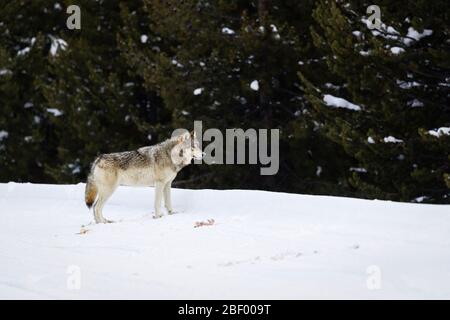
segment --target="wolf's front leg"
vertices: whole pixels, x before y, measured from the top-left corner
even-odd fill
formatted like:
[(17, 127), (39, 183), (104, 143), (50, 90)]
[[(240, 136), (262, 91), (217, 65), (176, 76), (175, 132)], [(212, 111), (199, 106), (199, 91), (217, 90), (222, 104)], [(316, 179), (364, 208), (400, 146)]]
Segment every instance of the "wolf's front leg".
[(164, 188), (164, 184), (160, 182), (156, 182), (155, 185), (155, 203), (154, 201), (155, 209), (155, 213), (154, 218), (159, 218), (162, 216), (160, 212), (161, 202), (163, 195)]
[(164, 200), (165, 206), (168, 212), (168, 214), (172, 214), (174, 213), (171, 202), (171, 186), (172, 180), (168, 182), (167, 182), (165, 186), (164, 187)]

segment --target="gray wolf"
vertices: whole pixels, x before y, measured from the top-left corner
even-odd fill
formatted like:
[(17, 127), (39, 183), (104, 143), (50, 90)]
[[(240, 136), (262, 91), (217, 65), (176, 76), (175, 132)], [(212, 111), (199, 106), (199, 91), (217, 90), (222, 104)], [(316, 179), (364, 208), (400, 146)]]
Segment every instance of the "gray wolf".
[(138, 150), (100, 155), (93, 163), (87, 180), (85, 192), (85, 201), (88, 208), (94, 207), (94, 217), (96, 223), (106, 223), (111, 222), (103, 217), (102, 210), (107, 200), (120, 185), (131, 186), (155, 186), (155, 198), (154, 202), (155, 218), (161, 218), (161, 201), (163, 197), (165, 206), (169, 214), (173, 213), (171, 201), (171, 184), (180, 170), (191, 163), (192, 159), (200, 160), (203, 154), (195, 132), (187, 132), (152, 146), (143, 147)]

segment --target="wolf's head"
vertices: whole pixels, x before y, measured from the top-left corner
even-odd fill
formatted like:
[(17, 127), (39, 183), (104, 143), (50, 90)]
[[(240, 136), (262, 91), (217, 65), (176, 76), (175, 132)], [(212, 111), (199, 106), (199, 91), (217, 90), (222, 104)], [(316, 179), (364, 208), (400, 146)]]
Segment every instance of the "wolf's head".
[(176, 137), (176, 144), (171, 153), (172, 155), (172, 160), (174, 164), (179, 165), (187, 165), (191, 163), (192, 159), (199, 160), (203, 158), (203, 153), (200, 147), (200, 144), (196, 135), (195, 130), (190, 132), (186, 132)]

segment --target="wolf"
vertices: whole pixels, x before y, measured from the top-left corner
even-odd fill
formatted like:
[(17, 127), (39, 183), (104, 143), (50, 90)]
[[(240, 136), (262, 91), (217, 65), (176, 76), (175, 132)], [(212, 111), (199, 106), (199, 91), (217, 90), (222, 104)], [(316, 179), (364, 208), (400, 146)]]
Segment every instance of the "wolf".
[(160, 209), (163, 196), (165, 206), (169, 214), (174, 213), (171, 202), (171, 184), (180, 170), (191, 163), (192, 159), (199, 160), (204, 156), (196, 135), (194, 131), (186, 132), (155, 145), (143, 147), (138, 149), (139, 150), (99, 155), (93, 163), (87, 179), (85, 194), (85, 202), (88, 208), (94, 207), (94, 217), (96, 223), (108, 223), (113, 222), (103, 217), (102, 210), (106, 202), (119, 186), (155, 186), (154, 208), (155, 212), (154, 218), (162, 217)]

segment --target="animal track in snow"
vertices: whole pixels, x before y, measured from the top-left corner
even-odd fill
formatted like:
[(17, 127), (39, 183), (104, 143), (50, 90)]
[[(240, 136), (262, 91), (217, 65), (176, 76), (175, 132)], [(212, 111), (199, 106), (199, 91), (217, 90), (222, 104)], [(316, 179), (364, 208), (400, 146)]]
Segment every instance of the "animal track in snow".
[[(254, 257), (256, 258), (251, 259), (241, 260), (231, 261), (224, 263), (218, 264), (218, 266), (227, 267), (239, 265), (244, 264), (253, 264), (271, 260), (274, 261), (279, 261), (290, 258), (298, 258), (304, 255), (302, 252), (286, 252), (278, 254), (272, 256), (263, 258), (259, 256)], [(315, 254), (318, 251), (314, 251)]]

